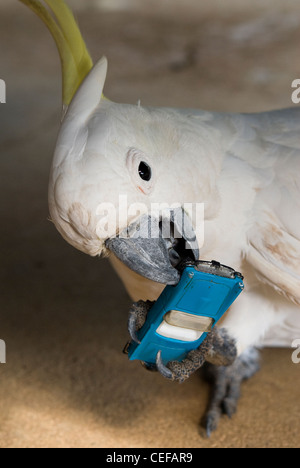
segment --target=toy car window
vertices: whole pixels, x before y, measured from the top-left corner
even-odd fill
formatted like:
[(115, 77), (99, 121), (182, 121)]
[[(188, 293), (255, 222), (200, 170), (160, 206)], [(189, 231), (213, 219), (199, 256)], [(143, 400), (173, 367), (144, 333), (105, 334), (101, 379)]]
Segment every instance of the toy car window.
[(191, 329), (203, 332), (210, 332), (212, 328), (213, 323), (213, 319), (211, 317), (201, 316), (190, 314), (180, 311), (175, 310), (171, 310), (164, 316), (164, 320), (170, 325), (178, 327)]

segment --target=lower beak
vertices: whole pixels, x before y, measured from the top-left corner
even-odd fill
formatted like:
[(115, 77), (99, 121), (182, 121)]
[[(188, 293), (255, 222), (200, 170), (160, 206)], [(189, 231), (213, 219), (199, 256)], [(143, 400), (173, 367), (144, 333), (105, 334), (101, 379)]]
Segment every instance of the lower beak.
[(170, 212), (169, 216), (158, 218), (147, 215), (142, 216), (138, 221), (132, 224), (118, 236), (106, 241), (106, 247), (112, 252), (127, 266), (133, 271), (150, 280), (167, 285), (174, 285), (179, 282), (180, 276), (177, 268), (181, 262), (188, 259), (195, 260), (199, 259), (199, 251), (195, 233), (188, 215), (180, 208)]

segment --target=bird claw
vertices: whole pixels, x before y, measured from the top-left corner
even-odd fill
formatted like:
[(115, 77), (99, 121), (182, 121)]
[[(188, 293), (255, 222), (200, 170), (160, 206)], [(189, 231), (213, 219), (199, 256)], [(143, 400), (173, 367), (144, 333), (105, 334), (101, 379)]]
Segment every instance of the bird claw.
[[(161, 350), (159, 351), (156, 357), (156, 366), (161, 375), (169, 380), (175, 381), (182, 383), (186, 380), (196, 371), (201, 368), (206, 361), (221, 364), (224, 366), (232, 364), (236, 358), (237, 353), (234, 341), (227, 334), (226, 330), (214, 328), (214, 329), (206, 338), (198, 348), (188, 353), (186, 357), (182, 362), (176, 361), (171, 361), (166, 365), (163, 363)], [(231, 404), (228, 400), (228, 406)]]
[(166, 366), (162, 360), (161, 351), (159, 351), (156, 357), (156, 365), (159, 372), (166, 378), (170, 380), (175, 381), (182, 383), (186, 380), (196, 371), (204, 364), (207, 355), (211, 346), (212, 340), (212, 336), (208, 335), (208, 336), (200, 346), (195, 350), (193, 350), (187, 354), (186, 358), (182, 362), (176, 361), (170, 361)]
[(134, 314), (130, 311), (129, 313), (128, 324), (128, 329), (131, 339), (135, 342), (139, 344), (140, 344), (140, 341), (137, 335), (137, 331), (138, 331), (136, 323), (136, 318)]
[(129, 312), (128, 325), (128, 329), (131, 339), (136, 343), (140, 344), (140, 340), (139, 340), (137, 332), (141, 329), (145, 322), (148, 313), (153, 304), (153, 303), (149, 301), (145, 302), (143, 301), (139, 301), (134, 303), (131, 308)]
[(174, 380), (173, 372), (170, 369), (164, 365), (162, 359), (161, 355), (161, 351), (160, 350), (157, 354), (156, 359), (156, 365), (157, 369), (163, 377), (164, 377), (170, 380)]

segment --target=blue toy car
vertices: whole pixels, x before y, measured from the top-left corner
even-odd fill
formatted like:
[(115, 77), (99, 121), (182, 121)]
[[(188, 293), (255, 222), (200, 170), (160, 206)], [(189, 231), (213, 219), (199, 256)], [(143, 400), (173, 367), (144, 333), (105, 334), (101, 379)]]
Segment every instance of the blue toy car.
[(231, 268), (214, 261), (209, 262), (201, 261), (189, 261), (184, 265), (179, 283), (175, 286), (167, 286), (159, 298), (149, 311), (145, 324), (137, 333), (141, 344), (131, 341), (126, 351), (130, 360), (140, 360), (150, 367), (155, 364), (157, 355), (160, 350), (162, 361), (166, 364), (170, 361), (182, 361), (191, 350), (198, 348), (210, 332), (244, 288), (243, 276)]

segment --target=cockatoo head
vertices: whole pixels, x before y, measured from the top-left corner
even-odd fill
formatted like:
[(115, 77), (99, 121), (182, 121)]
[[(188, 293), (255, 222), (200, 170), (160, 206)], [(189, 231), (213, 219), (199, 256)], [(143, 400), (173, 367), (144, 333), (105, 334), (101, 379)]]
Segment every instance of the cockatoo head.
[[(57, 228), (67, 241), (80, 250), (93, 256), (106, 255), (112, 252), (130, 268), (148, 278), (166, 284), (174, 284), (180, 279), (175, 266), (185, 257), (199, 257), (199, 240), (202, 235), (202, 225), (198, 230), (192, 215), (195, 203), (206, 203), (206, 210), (214, 209), (216, 176), (219, 169), (215, 158), (209, 157), (214, 145), (205, 129), (205, 121), (200, 126), (196, 117), (188, 121), (186, 116), (171, 109), (158, 109), (114, 103), (105, 99), (102, 94), (107, 71), (107, 61), (105, 57), (95, 66), (82, 84), (70, 105), (62, 124), (58, 139), (51, 173), (49, 189), (49, 202), (51, 217)], [(164, 222), (168, 218), (168, 230)], [(200, 128), (195, 131), (195, 124)]]

